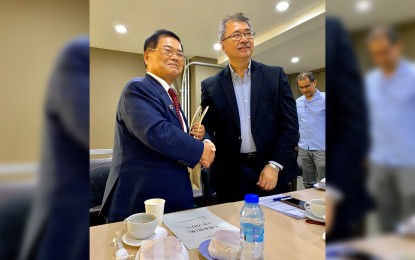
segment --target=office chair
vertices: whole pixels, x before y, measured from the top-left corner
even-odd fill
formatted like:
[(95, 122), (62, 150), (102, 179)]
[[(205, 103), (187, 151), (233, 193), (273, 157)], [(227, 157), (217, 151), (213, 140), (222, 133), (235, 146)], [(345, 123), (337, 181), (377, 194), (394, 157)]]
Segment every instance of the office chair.
[(105, 189), (107, 179), (111, 168), (111, 164), (102, 165), (94, 168), (90, 171), (90, 226), (98, 225), (105, 223), (105, 219), (97, 215), (101, 209), (101, 205)]

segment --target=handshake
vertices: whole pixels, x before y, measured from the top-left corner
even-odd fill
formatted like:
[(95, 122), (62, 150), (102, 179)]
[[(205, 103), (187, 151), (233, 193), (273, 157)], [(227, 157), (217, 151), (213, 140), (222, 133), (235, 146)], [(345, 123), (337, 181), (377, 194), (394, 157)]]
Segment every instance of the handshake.
[[(207, 139), (206, 139), (202, 142), (204, 142), (204, 148), (202, 156), (200, 160), (200, 163), (203, 167), (208, 168), (210, 167), (214, 160), (215, 156), (216, 147), (215, 147), (214, 143)], [(195, 138), (199, 140), (202, 140), (205, 133), (205, 129), (204, 126), (199, 123), (197, 123), (192, 126), (191, 131), (191, 135)]]
[(202, 142), (204, 142), (204, 148), (202, 156), (200, 160), (200, 163), (203, 167), (208, 168), (210, 167), (213, 162), (214, 161), (216, 148), (214, 144), (210, 140), (206, 139)]

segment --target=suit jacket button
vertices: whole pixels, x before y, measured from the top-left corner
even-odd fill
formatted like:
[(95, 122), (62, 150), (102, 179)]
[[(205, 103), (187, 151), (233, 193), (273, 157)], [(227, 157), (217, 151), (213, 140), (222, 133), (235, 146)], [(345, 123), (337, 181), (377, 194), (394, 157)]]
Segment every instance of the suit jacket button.
[(238, 140), (241, 140), (241, 136), (240, 137), (239, 135)]

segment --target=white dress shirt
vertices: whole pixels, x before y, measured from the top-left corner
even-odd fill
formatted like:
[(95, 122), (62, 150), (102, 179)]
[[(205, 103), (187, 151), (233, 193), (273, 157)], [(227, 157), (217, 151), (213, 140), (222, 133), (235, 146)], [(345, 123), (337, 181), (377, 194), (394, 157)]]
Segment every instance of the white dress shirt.
[[(163, 87), (167, 93), (170, 99), (171, 101), (171, 98), (169, 94), (168, 94), (168, 90), (171, 88), (175, 90), (174, 86), (172, 85), (168, 85), (168, 83), (166, 81), (159, 77), (153, 74), (154, 73), (147, 72), (147, 74), (148, 74), (158, 81)], [(180, 110), (180, 115), (183, 123), (183, 127), (184, 127), (183, 131), (187, 133), (187, 125), (185, 123), (184, 116)]]

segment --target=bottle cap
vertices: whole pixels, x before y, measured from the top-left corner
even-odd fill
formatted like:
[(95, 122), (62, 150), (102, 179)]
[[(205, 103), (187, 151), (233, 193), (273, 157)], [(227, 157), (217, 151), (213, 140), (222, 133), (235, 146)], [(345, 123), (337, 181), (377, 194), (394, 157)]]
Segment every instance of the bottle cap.
[(259, 200), (259, 196), (255, 194), (246, 194), (244, 198), (245, 202), (247, 203), (251, 203), (258, 204)]

